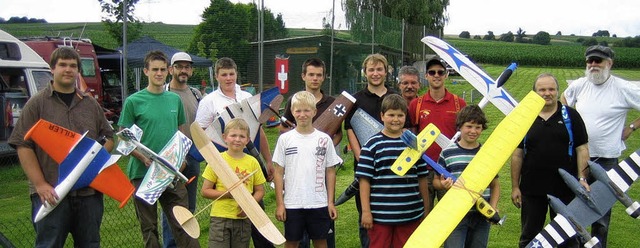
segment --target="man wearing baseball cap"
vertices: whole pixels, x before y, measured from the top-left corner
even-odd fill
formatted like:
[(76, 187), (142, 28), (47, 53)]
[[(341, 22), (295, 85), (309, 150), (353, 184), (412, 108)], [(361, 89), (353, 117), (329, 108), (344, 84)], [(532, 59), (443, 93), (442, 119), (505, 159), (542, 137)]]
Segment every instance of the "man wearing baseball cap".
[[(575, 108), (583, 118), (589, 138), (589, 152), (591, 160), (601, 165), (606, 171), (618, 164), (618, 158), (626, 147), (624, 142), (640, 124), (640, 118), (625, 125), (627, 114), (630, 109), (640, 110), (640, 86), (636, 85), (618, 77), (611, 75), (610, 71), (613, 65), (614, 53), (611, 48), (600, 45), (595, 45), (587, 48), (585, 52), (586, 65), (585, 76), (572, 82), (564, 92), (561, 98), (562, 103)], [(606, 248), (608, 229), (611, 214), (610, 210), (604, 217), (592, 224), (592, 235), (599, 239), (603, 248)], [(590, 177), (589, 182), (594, 181)]]
[[(191, 57), (188, 53), (182, 52), (177, 52), (172, 56), (169, 71), (172, 77), (170, 83), (165, 85), (165, 90), (174, 92), (179, 95), (183, 104), (186, 122), (184, 130), (187, 137), (191, 138), (190, 128), (187, 126), (194, 122), (197, 109), (199, 102), (202, 97), (201, 92), (197, 89), (189, 86), (187, 83), (193, 74), (193, 62)], [(186, 157), (186, 167), (182, 173), (188, 178), (196, 177), (193, 181), (186, 186), (188, 198), (188, 209), (193, 213), (196, 207), (196, 203), (198, 179), (200, 172), (200, 162), (191, 154), (195, 145)], [(170, 228), (167, 221), (166, 216), (163, 215), (162, 222), (163, 247), (176, 247)]]
[[(427, 93), (409, 102), (407, 122), (410, 124), (405, 124), (405, 127), (411, 127), (416, 134), (423, 130), (428, 124), (433, 123), (449, 140), (456, 132), (456, 118), (459, 111), (467, 105), (464, 99), (460, 98), (456, 95), (449, 92), (445, 86), (445, 82), (448, 77), (448, 73), (446, 69), (446, 65), (439, 56), (435, 56), (426, 62), (426, 72), (425, 76), (429, 84)], [(429, 173), (428, 177), (430, 205), (433, 209), (436, 195), (440, 200), (446, 191), (442, 190), (435, 190), (432, 183), (435, 173)], [(433, 161), (438, 161), (442, 148), (434, 144), (427, 149), (426, 153)]]

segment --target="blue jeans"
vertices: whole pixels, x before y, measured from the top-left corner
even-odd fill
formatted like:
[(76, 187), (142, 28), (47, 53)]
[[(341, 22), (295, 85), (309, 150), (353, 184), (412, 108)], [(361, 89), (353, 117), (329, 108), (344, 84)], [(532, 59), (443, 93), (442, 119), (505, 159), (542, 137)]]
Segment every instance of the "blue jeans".
[[(591, 235), (598, 238), (600, 242), (602, 248), (606, 248), (608, 233), (608, 229), (610, 221), (611, 215), (611, 210), (609, 210), (604, 216), (592, 224)], [(592, 157), (590, 160), (599, 164), (607, 171), (609, 170), (618, 164), (618, 158), (612, 158)], [(595, 181), (595, 178), (590, 178), (589, 183)]]
[(489, 233), (490, 229), (490, 224), (483, 215), (476, 211), (472, 211), (467, 214), (444, 242), (444, 248), (486, 248), (488, 244)]
[[(200, 174), (200, 163), (191, 156), (187, 154), (186, 158), (186, 167), (182, 174), (189, 179), (195, 176), (194, 180), (186, 186), (188, 198), (188, 209), (194, 214), (196, 207), (196, 201), (198, 190), (198, 178)], [(161, 214), (162, 218), (162, 228), (163, 248), (173, 248), (177, 247), (174, 239), (172, 235), (171, 230), (166, 217), (164, 214)]]
[[(88, 196), (72, 196), (68, 195), (62, 199), (56, 208), (44, 218), (38, 222), (33, 224), (36, 234), (36, 238), (35, 247), (63, 247), (69, 232), (72, 235), (75, 247), (100, 247), (100, 227), (104, 209), (103, 196), (100, 192), (94, 195)], [(41, 204), (38, 194), (31, 194), (32, 212), (32, 218), (33, 220)]]

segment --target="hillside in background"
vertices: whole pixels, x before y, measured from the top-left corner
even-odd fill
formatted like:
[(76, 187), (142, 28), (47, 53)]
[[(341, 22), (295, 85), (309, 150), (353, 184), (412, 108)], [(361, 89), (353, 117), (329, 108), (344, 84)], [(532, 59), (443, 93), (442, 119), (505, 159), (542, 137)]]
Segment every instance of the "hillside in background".
[[(520, 43), (458, 38), (458, 34), (450, 34), (443, 37), (461, 51), (467, 54), (477, 62), (491, 64), (508, 64), (515, 61), (521, 65), (571, 67), (583, 67), (582, 58), (585, 47), (579, 41), (594, 37), (586, 36), (574, 36), (570, 35), (560, 36), (551, 35), (551, 45), (539, 45), (527, 43)], [(113, 49), (118, 47), (118, 42), (105, 33), (102, 23), (36, 23), (34, 24), (0, 24), (0, 29), (4, 30), (17, 37), (41, 37), (45, 36), (58, 37), (86, 38), (91, 39), (93, 43), (103, 47)], [(147, 35), (164, 43), (182, 50), (186, 50), (194, 34), (195, 25), (175, 25), (159, 23), (143, 23), (142, 35)], [(623, 68), (640, 68), (640, 48), (632, 48), (616, 47), (616, 67)], [(289, 37), (296, 37), (309, 36), (322, 34), (324, 30), (316, 29), (289, 29)], [(351, 36), (349, 32), (344, 30), (340, 30), (335, 32), (338, 38), (350, 40)], [(597, 37), (598, 42), (605, 42), (611, 45), (617, 40), (623, 38), (603, 37)]]

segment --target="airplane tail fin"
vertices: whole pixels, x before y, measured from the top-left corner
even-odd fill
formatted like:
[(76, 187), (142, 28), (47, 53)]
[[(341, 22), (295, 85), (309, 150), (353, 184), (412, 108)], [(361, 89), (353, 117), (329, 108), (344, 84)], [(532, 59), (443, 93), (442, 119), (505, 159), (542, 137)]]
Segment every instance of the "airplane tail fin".
[(359, 182), (357, 178), (356, 178), (345, 190), (338, 198), (335, 203), (335, 206), (338, 206), (344, 203), (350, 199), (357, 194), (358, 194), (359, 190)]
[(124, 207), (135, 191), (135, 189), (126, 176), (117, 164), (114, 163), (105, 167), (95, 178), (89, 186), (103, 193), (120, 202), (119, 208)]
[[(27, 133), (24, 138), (25, 140), (30, 139), (34, 141), (39, 146), (55, 161), (59, 164), (66, 158), (69, 152), (81, 139), (82, 135), (42, 119), (40, 119)], [(53, 139), (51, 135), (52, 132), (59, 134)]]
[(401, 137), (402, 141), (408, 146), (413, 149), (418, 150), (417, 143), (417, 138), (415, 134), (408, 130), (406, 130), (402, 133)]

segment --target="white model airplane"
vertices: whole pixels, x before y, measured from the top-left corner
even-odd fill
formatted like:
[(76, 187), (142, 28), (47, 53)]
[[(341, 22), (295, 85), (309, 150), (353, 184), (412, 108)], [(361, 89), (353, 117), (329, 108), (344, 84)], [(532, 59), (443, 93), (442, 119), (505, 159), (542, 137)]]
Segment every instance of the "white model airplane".
[(116, 135), (121, 139), (116, 149), (124, 155), (129, 155), (135, 148), (153, 161), (152, 162), (136, 193), (136, 196), (150, 204), (154, 204), (165, 190), (173, 181), (176, 178), (186, 184), (190, 183), (195, 178), (187, 179), (179, 170), (192, 144), (191, 140), (178, 130), (158, 154), (139, 142), (143, 132), (135, 123), (132, 127), (123, 129)]
[(110, 154), (96, 141), (78, 133), (42, 119), (41, 119), (28, 131), (24, 138), (26, 140), (32, 140), (39, 146), (55, 161), (59, 164), (59, 174), (58, 183), (54, 189), (60, 199), (53, 206), (44, 201), (33, 221), (38, 222), (55, 209), (59, 202), (71, 191), (86, 187), (91, 187), (117, 200), (120, 204), (121, 209), (136, 190), (116, 163), (120, 156)]

